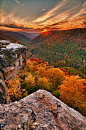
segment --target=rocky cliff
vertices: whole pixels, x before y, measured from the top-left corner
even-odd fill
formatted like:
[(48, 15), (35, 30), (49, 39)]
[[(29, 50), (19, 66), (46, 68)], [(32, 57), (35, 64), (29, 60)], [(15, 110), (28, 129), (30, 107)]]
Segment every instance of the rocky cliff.
[(6, 104), (11, 103), (11, 100), (9, 95), (6, 90), (6, 86), (2, 72), (0, 70), (0, 103), (3, 104), (8, 103)]
[[(10, 103), (11, 101), (9, 95), (6, 91), (5, 87), (6, 89), (6, 87), (4, 79), (8, 79), (7, 80), (12, 78), (14, 77), (18, 74), (21, 69), (25, 69), (24, 68), (26, 65), (26, 49), (28, 49), (24, 46), (17, 43), (11, 43), (10, 41), (6, 40), (0, 40), (0, 103)], [(8, 97), (8, 98), (5, 97), (9, 96)]]
[(0, 71), (0, 103), (5, 103), (6, 102), (5, 98), (6, 100), (5, 96), (6, 94), (5, 87), (6, 87), (5, 84), (3, 76), (3, 75)]
[(6, 40), (0, 40), (0, 70), (2, 71), (5, 78), (5, 79), (9, 80), (8, 79), (15, 77), (15, 75), (17, 75), (19, 73), (20, 69), (24, 69), (24, 68), (26, 65), (26, 49), (28, 49), (24, 46), (17, 43), (11, 43), (10, 41)]
[(1, 127), (3, 123), (6, 123), (5, 130), (18, 130), (16, 129), (23, 130), (86, 130), (86, 117), (83, 116), (79, 113), (73, 109), (68, 107), (67, 105), (62, 102), (58, 99), (51, 95), (52, 94), (44, 90), (38, 90), (38, 91), (24, 98), (17, 102), (15, 102), (8, 104), (1, 104), (0, 107), (0, 119)]

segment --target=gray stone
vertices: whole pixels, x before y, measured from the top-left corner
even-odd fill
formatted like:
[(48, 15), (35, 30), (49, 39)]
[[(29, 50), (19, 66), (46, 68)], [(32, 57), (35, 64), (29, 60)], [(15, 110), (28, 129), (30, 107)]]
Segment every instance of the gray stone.
[(0, 48), (0, 70), (3, 71), (4, 78), (8, 80), (9, 79), (13, 78), (14, 77), (18, 74), (21, 69), (25, 69), (24, 68), (26, 65), (26, 51), (27, 47), (23, 45), (16, 43), (11, 43), (10, 41), (6, 40), (0, 40), (1, 45)]
[(0, 103), (2, 104), (9, 103), (11, 102), (10, 97), (6, 90), (6, 85), (4, 79), (8, 80), (16, 76), (20, 71), (20, 70), (25, 68), (26, 64), (26, 49), (28, 49), (24, 46), (17, 43), (18, 44), (14, 43), (9, 42), (11, 41), (5, 40), (0, 40)]
[(83, 116), (78, 112), (71, 108), (70, 108), (65, 104), (61, 101), (55, 97), (51, 95), (52, 94), (44, 90), (38, 90), (38, 91), (22, 99), (17, 102), (9, 103), (11, 104), (4, 104), (0, 105), (0, 123), (6, 123), (5, 130), (18, 130), (16, 129), (23, 130), (60, 130), (85, 130), (86, 128), (86, 117)]
[(7, 94), (5, 82), (4, 80), (3, 75), (0, 70), (0, 104), (11, 103), (11, 100), (8, 93)]

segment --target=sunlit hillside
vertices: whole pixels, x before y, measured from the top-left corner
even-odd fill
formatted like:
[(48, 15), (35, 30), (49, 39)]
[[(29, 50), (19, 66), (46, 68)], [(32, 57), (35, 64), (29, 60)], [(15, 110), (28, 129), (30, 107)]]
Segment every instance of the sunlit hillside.
[(85, 73), (86, 73), (86, 28), (83, 28), (79, 29), (73, 29), (61, 31), (53, 32), (55, 31), (43, 33), (31, 41), (30, 44), (33, 48), (30, 49), (32, 50), (27, 50), (31, 52), (31, 55), (29, 56), (35, 57), (39, 59), (47, 61), (50, 64), (54, 65), (56, 67), (64, 67), (64, 66), (68, 67), (72, 67), (76, 69), (80, 70)]
[(47, 62), (39, 60), (40, 59), (34, 58), (29, 59), (31, 60), (27, 59), (27, 63), (26, 68), (19, 73), (16, 77), (10, 80), (6, 81), (7, 86), (7, 90), (10, 96), (12, 101), (18, 100), (38, 90), (39, 89), (43, 89), (48, 91), (71, 107), (72, 107), (86, 116), (86, 79), (83, 79), (77, 75), (71, 75), (68, 73), (67, 73), (65, 69), (54, 68), (54, 67), (49, 65)]

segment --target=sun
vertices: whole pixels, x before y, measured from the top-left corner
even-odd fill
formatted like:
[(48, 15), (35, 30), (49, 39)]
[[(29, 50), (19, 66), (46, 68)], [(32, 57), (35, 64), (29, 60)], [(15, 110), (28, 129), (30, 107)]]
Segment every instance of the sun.
[(49, 30), (45, 29), (41, 32), (47, 32)]

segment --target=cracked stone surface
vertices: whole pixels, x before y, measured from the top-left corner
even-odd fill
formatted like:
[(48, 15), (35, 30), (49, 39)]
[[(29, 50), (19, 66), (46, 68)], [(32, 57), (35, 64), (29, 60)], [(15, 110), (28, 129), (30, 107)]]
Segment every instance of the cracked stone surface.
[(73, 109), (68, 107), (68, 106), (58, 99), (56, 98), (50, 93), (45, 90), (38, 90), (38, 91), (22, 99), (17, 102), (18, 101), (8, 104), (0, 104), (0, 124), (5, 123), (6, 123), (5, 130), (86, 130), (86, 117), (83, 116), (78, 112)]

